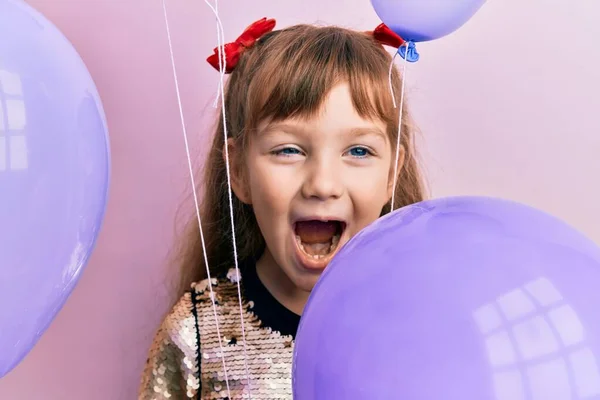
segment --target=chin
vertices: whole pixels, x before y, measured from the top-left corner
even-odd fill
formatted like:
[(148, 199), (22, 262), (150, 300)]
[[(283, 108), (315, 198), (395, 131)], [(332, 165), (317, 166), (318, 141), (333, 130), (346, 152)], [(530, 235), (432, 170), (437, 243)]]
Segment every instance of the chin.
[(321, 273), (315, 273), (313, 272), (309, 274), (305, 273), (299, 273), (295, 271), (294, 276), (290, 277), (295, 287), (302, 291), (307, 292), (311, 292), (320, 277)]

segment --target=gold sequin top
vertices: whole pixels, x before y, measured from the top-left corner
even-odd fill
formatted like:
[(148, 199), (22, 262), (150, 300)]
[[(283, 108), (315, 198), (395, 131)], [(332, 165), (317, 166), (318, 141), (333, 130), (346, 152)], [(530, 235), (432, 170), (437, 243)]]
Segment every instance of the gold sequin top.
[[(143, 374), (138, 400), (219, 399), (237, 400), (250, 398), (260, 400), (292, 399), (291, 371), (294, 337), (300, 317), (285, 308), (272, 297), (260, 282), (253, 266), (244, 269), (242, 308), (245, 328), (248, 371), (251, 384), (249, 393), (246, 377), (239, 302), (235, 270), (230, 270), (227, 277), (212, 280), (212, 287), (216, 302), (216, 311), (211, 300), (209, 284), (206, 280), (194, 285), (192, 290), (183, 296), (164, 320), (155, 336)], [(219, 331), (222, 343), (221, 348), (215, 320), (215, 310), (219, 320)], [(227, 369), (227, 381), (225, 377), (223, 362)]]

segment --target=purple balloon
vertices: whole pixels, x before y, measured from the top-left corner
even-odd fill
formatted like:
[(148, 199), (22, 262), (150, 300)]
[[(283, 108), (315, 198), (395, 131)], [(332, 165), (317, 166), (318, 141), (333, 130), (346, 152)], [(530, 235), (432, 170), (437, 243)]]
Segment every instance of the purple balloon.
[(459, 197), (427, 201), (397, 210), (364, 229), (339, 252), (324, 273), (311, 294), (302, 317), (295, 345), (293, 372), (294, 400), (366, 399), (476, 400), (567, 400), (600, 399), (600, 248), (563, 222), (538, 210), (512, 202), (490, 198)]
[(0, 378), (16, 366), (31, 349), (62, 307), (78, 280), (94, 246), (105, 210), (109, 180), (109, 151), (106, 121), (98, 92), (83, 62), (67, 39), (44, 17), (21, 0), (0, 0)]
[(428, 41), (440, 38), (453, 32), (465, 24), (480, 8), (487, 0), (371, 0), (372, 5), (381, 20), (391, 29), (407, 41), (418, 42)]

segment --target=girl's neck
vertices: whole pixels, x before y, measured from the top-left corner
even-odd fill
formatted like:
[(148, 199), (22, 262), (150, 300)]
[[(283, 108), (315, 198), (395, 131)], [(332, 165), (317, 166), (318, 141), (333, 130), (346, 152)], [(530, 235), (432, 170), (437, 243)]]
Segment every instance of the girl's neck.
[(265, 249), (264, 253), (259, 259), (256, 264), (257, 273), (260, 280), (273, 297), (285, 307), (296, 314), (301, 315), (310, 293), (297, 288), (293, 283), (277, 264), (268, 249)]

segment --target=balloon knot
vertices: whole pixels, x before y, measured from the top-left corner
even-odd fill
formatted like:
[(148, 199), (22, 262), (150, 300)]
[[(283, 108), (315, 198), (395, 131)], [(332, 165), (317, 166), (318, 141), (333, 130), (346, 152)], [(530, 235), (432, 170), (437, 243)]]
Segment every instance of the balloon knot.
[(398, 54), (404, 59), (409, 62), (413, 63), (418, 61), (420, 57), (420, 56), (416, 49), (415, 43), (411, 41), (408, 41), (398, 49)]

